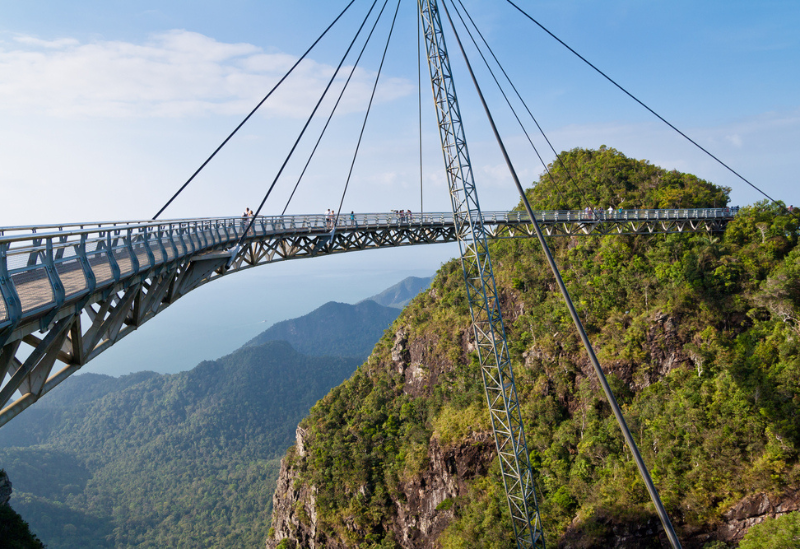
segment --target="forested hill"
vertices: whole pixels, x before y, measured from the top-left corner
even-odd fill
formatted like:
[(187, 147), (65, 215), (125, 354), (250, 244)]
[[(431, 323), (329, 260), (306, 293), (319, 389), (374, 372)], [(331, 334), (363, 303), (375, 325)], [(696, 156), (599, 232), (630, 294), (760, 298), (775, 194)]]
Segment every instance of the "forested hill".
[[(797, 218), (780, 205), (759, 204), (743, 208), (724, 234), (684, 234), (550, 239), (550, 243), (572, 296), (667, 508), (687, 548), (732, 548), (754, 522), (800, 508), (800, 257)], [(442, 267), (429, 290), (412, 301), (358, 372), (316, 404), (298, 430), (301, 442), (283, 460), (268, 548), (295, 546), (395, 548), (514, 548), (473, 342), (460, 264), (455, 260)], [(491, 249), (530, 452), (542, 496), (541, 512), (549, 547), (660, 547), (658, 522), (536, 241), (532, 239), (492, 242)], [(603, 149), (566, 151), (551, 169), (554, 181), (543, 176), (529, 193), (535, 208), (720, 207), (728, 203), (728, 191), (688, 174), (670, 171)]]
[[(174, 375), (140, 372), (118, 378), (94, 374), (75, 375), (0, 430), (0, 467), (7, 469), (14, 483), (13, 505), (51, 549), (69, 548), (254, 547), (263, 545), (269, 527), (270, 505), (278, 474), (280, 458), (294, 440), (296, 426), (316, 401), (351, 374), (382, 334), (400, 312), (371, 302), (362, 305), (328, 304), (304, 318), (288, 322), (301, 337), (292, 339), (298, 346), (323, 356), (310, 356), (297, 352), (289, 343), (266, 337), (218, 360), (203, 362), (193, 370)], [(5, 527), (18, 531), (23, 524), (9, 508), (0, 519), (0, 532)]]
[(378, 294), (367, 299), (384, 306), (402, 309), (417, 295), (422, 291), (428, 288), (434, 277), (412, 277), (407, 278)]
[(258, 345), (268, 341), (283, 340), (288, 342), (301, 353), (313, 356), (344, 356), (365, 359), (372, 350), (376, 342), (399, 314), (399, 309), (382, 305), (370, 300), (366, 300), (354, 305), (331, 301), (308, 314), (298, 318), (277, 323), (246, 344), (247, 346)]
[[(98, 547), (250, 547), (262, 545), (269, 523), (269, 509), (281, 455), (294, 439), (294, 428), (315, 401), (351, 374), (359, 361), (351, 358), (311, 357), (299, 354), (285, 342), (272, 342), (245, 348), (219, 360), (205, 362), (190, 371), (172, 375), (145, 375), (141, 382), (78, 405), (32, 409), (29, 422), (11, 422), (0, 434), (0, 462), (12, 477), (16, 489), (12, 504), (51, 549)], [(89, 385), (125, 385), (126, 381), (96, 376)], [(16, 436), (27, 427), (50, 426), (35, 433), (39, 440)]]

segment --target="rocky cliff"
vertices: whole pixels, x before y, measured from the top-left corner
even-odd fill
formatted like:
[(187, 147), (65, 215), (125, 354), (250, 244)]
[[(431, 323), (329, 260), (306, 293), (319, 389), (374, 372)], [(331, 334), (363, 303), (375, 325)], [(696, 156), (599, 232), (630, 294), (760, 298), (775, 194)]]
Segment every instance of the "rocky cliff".
[(7, 506), (10, 500), (12, 493), (12, 485), (5, 471), (0, 471), (0, 506)]
[(44, 546), (36, 536), (32, 534), (27, 523), (13, 510), (9, 504), (12, 493), (12, 484), (4, 470), (0, 470), (0, 547), (12, 549), (44, 549)]
[[(795, 420), (800, 410), (800, 252), (797, 248), (798, 220), (778, 207), (761, 205), (744, 211), (723, 235), (672, 235), (665, 237), (554, 240), (551, 244), (581, 316), (685, 548), (733, 547), (753, 523), (794, 510), (800, 477), (800, 427)], [(461, 548), (514, 546), (469, 321), (469, 315), (459, 263), (445, 264), (428, 290), (411, 302), (357, 373), (319, 402), (298, 428), (296, 445), (283, 460), (267, 547)], [(535, 242), (507, 241), (491, 246), (530, 454), (541, 493), (541, 513), (549, 546), (573, 549), (596, 547), (628, 548), (667, 547), (647, 496)], [(658, 205), (663, 196), (697, 206), (720, 190), (691, 176), (661, 170), (611, 151), (570, 151), (564, 161), (604, 207), (624, 201)], [(547, 182), (540, 182), (531, 197), (544, 207), (564, 207), (546, 203)]]

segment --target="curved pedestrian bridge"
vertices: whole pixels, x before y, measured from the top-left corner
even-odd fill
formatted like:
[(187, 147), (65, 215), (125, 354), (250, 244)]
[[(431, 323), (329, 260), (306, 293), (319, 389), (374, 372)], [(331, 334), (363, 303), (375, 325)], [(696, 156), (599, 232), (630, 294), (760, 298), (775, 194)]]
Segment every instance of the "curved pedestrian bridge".
[[(256, 218), (248, 231), (249, 219), (240, 217), (70, 224), (0, 228), (0, 427), (101, 352), (190, 291), (219, 277), (271, 262), (370, 249), (458, 241), (452, 213), (403, 214), (389, 213), (343, 214), (336, 223), (326, 215), (302, 215)], [(533, 212), (544, 233), (550, 236), (631, 235), (721, 231), (736, 214), (736, 209), (623, 210), (613, 211), (547, 211)], [(533, 225), (524, 211), (484, 212), (480, 218), (459, 220), (458, 226), (467, 231), (470, 225), (482, 224), (492, 238), (524, 238), (534, 235)], [(64, 365), (53, 373), (56, 362)]]

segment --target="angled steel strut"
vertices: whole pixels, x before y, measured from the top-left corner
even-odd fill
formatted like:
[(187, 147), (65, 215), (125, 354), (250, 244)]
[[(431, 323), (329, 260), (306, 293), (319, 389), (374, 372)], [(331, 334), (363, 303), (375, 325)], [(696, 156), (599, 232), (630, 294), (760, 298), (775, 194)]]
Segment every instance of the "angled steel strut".
[(481, 370), (516, 541), (518, 548), (545, 548), (545, 543), (536, 498), (535, 487), (500, 307), (487, 242), (488, 233), (482, 218), (458, 102), (436, 0), (418, 0), (422, 21), (433, 93), (456, 231)]

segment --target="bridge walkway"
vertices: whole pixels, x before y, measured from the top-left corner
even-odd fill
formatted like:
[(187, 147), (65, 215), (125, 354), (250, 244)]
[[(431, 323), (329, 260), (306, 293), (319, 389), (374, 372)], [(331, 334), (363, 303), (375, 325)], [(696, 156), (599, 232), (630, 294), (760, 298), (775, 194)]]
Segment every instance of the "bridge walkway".
[[(245, 244), (233, 258), (231, 248), (240, 240), (248, 220), (241, 217), (90, 223), (0, 228), (0, 427), (73, 372), (191, 290), (220, 277), (270, 262), (369, 249), (458, 241), (451, 213), (402, 214), (392, 213), (343, 214), (334, 230), (331, 219), (324, 215), (301, 215), (257, 218), (245, 239)], [(719, 209), (627, 210), (609, 212), (565, 211), (533, 212), (548, 236), (632, 235), (723, 230), (737, 210)], [(481, 220), (492, 238), (528, 238), (534, 230), (525, 211), (484, 212)], [(51, 376), (56, 360), (66, 365)], [(11, 403), (16, 391), (22, 396)]]

